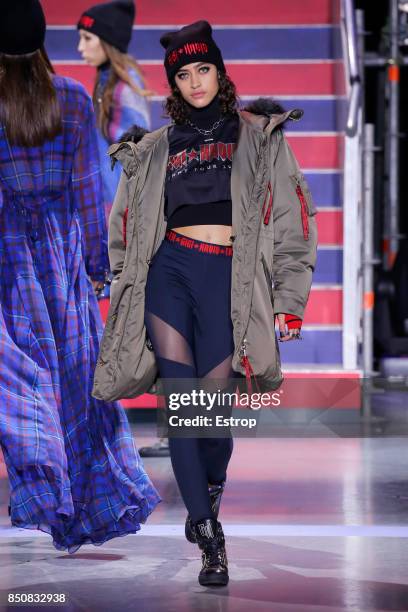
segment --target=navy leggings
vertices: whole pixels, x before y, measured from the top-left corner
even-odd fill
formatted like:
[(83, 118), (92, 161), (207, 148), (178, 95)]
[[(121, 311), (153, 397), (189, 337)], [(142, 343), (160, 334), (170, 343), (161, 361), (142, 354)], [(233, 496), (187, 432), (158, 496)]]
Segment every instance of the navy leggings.
[[(191, 239), (169, 230), (152, 261), (146, 284), (145, 305), (145, 322), (148, 335), (152, 343), (161, 379), (201, 379), (210, 383), (210, 379), (230, 379), (234, 377), (231, 364), (234, 349), (230, 305), (232, 248)], [(169, 446), (172, 465), (182, 498), (193, 521), (213, 516), (208, 490), (208, 484), (219, 484), (226, 479), (226, 471), (232, 452), (233, 438), (187, 438), (169, 437)]]

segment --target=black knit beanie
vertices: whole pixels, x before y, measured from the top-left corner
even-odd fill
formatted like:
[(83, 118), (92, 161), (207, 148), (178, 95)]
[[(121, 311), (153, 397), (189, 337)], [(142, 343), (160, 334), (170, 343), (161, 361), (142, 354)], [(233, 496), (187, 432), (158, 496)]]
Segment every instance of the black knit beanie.
[(175, 75), (186, 64), (197, 62), (207, 62), (216, 65), (219, 71), (226, 72), (221, 52), (212, 37), (212, 26), (206, 21), (202, 20), (186, 26), (177, 31), (168, 32), (161, 36), (160, 42), (166, 51), (164, 63), (169, 83), (172, 84)]
[(0, 23), (0, 53), (12, 55), (21, 55), (33, 53), (41, 48), (44, 44), (46, 29), (46, 24), (44, 14), (39, 0), (14, 0), (11, 2), (7, 2), (6, 6), (2, 7)]
[(123, 53), (126, 53), (132, 36), (132, 32), (135, 15), (135, 5), (133, 0), (117, 0), (110, 2), (96, 5), (90, 8), (83, 13), (77, 25), (78, 29), (84, 29), (94, 34)]

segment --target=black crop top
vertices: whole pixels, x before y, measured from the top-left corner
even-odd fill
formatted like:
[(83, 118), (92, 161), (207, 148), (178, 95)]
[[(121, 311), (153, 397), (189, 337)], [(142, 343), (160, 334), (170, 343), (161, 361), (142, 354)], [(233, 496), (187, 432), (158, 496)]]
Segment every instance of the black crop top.
[(209, 224), (231, 225), (231, 193), (230, 188), (231, 164), (237, 141), (239, 120), (237, 116), (221, 116), (218, 96), (204, 109), (191, 108), (189, 120), (200, 129), (211, 129), (218, 120), (220, 125), (209, 135), (203, 134), (189, 124), (177, 125), (171, 128), (169, 135), (169, 154), (165, 186), (165, 213), (168, 229), (190, 225)]

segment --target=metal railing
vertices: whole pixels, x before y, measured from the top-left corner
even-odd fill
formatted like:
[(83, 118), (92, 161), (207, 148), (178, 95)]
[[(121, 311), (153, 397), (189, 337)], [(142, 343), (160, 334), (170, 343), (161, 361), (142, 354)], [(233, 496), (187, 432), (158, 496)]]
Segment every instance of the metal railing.
[(343, 30), (345, 34), (348, 66), (348, 75), (350, 87), (346, 128), (346, 133), (350, 136), (354, 136), (357, 130), (358, 118), (358, 113), (361, 102), (361, 83), (360, 64), (358, 54), (358, 39), (356, 17), (353, 0), (343, 0), (342, 20)]
[(362, 341), (363, 332), (361, 310), (363, 288), (362, 283), (362, 247), (363, 225), (362, 197), (363, 189), (363, 112), (362, 95), (363, 83), (361, 61), (361, 47), (362, 11), (355, 12), (353, 0), (342, 0), (341, 9), (341, 27), (343, 50), (345, 61), (348, 109), (345, 133), (343, 189), (343, 310), (343, 326), (342, 343), (343, 367), (347, 369), (357, 369), (360, 364), (359, 354)]
[(399, 118), (400, 65), (399, 38), (399, 13), (398, 0), (390, 0), (390, 56), (388, 60), (388, 79), (389, 97), (387, 151), (387, 160), (388, 192), (386, 201), (385, 214), (386, 239), (388, 246), (388, 251), (385, 255), (384, 264), (386, 268), (392, 268), (398, 249), (400, 236), (399, 231)]

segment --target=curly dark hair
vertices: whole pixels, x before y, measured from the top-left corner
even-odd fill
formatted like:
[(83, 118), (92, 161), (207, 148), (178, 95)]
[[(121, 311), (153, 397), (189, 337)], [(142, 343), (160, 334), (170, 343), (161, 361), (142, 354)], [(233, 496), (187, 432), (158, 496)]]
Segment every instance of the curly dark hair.
[[(221, 112), (224, 115), (228, 114), (237, 115), (237, 111), (239, 106), (239, 102), (236, 90), (236, 86), (226, 73), (220, 72), (218, 75), (219, 89), (218, 93), (220, 102)], [(188, 105), (182, 96), (174, 81), (171, 83), (171, 94), (167, 98), (164, 104), (164, 108), (166, 116), (171, 118), (176, 124), (181, 124), (185, 123), (188, 117)]]

